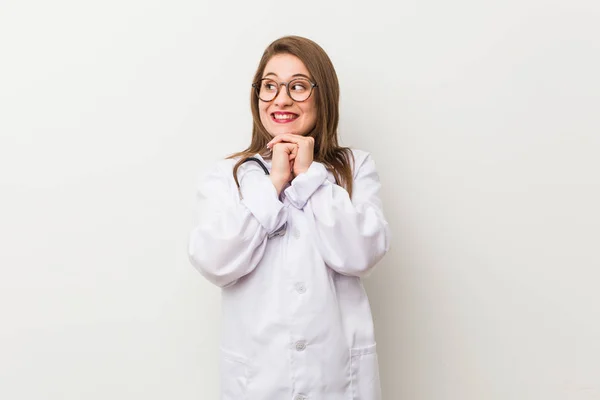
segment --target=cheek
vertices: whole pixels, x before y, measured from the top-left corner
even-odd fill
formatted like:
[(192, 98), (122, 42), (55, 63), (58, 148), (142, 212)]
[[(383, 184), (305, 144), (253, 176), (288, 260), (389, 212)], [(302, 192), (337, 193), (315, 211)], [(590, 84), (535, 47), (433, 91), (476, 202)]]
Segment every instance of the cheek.
[(266, 107), (260, 107), (259, 110), (259, 115), (262, 122), (265, 123), (269, 120), (269, 117), (267, 112)]
[(307, 116), (307, 121), (311, 124), (309, 125), (314, 125), (316, 122), (317, 116), (317, 112), (316, 108), (313, 103), (303, 110), (306, 116)]

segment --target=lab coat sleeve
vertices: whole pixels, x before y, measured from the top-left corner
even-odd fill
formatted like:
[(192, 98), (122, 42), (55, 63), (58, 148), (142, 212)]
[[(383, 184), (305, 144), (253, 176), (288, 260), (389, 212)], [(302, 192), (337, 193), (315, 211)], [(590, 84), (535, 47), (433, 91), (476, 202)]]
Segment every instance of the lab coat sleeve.
[(341, 274), (360, 277), (366, 277), (375, 265), (380, 261), (389, 249), (390, 231), (382, 209), (382, 203), (379, 196), (380, 183), (374, 160), (367, 152), (361, 157), (356, 159), (357, 164), (354, 170), (353, 195), (351, 200), (347, 191), (327, 178), (326, 167), (314, 161), (306, 172), (297, 176), (285, 193), (293, 206), (303, 210), (308, 221), (313, 227), (316, 234), (315, 242), (327, 266)]
[(232, 164), (222, 162), (204, 176), (200, 181), (197, 193), (198, 222), (190, 233), (188, 251), (191, 264), (205, 277), (217, 286), (224, 287), (234, 284), (237, 280), (253, 271), (260, 261), (265, 251), (269, 235), (283, 227), (287, 219), (287, 210), (278, 198), (276, 190), (269, 177), (257, 165), (249, 163), (243, 164), (238, 171), (240, 188), (239, 192), (232, 177)]

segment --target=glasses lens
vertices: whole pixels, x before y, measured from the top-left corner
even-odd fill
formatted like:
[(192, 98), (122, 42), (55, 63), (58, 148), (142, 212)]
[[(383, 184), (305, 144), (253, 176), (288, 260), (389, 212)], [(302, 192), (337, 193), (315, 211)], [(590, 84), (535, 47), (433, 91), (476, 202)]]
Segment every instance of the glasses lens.
[(311, 94), (313, 88), (311, 82), (305, 79), (297, 79), (289, 82), (288, 86), (290, 95), (293, 100), (301, 102), (307, 99)]
[(258, 95), (261, 100), (266, 101), (270, 101), (274, 99), (277, 93), (278, 85), (276, 81), (268, 79), (264, 79), (259, 82), (259, 86), (257, 88)]

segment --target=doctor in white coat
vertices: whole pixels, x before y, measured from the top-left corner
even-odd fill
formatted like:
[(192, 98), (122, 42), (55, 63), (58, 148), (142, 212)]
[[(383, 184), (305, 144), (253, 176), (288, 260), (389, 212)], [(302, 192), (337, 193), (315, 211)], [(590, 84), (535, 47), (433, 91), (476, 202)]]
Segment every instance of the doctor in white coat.
[(252, 87), (251, 104), (254, 122), (251, 144), (247, 149), (218, 163), (202, 177), (198, 192), (199, 221), (190, 234), (189, 255), (192, 265), (207, 279), (222, 288), (221, 400), (381, 400), (376, 346), (370, 307), (361, 279), (367, 275), (389, 249), (389, 228), (382, 211), (379, 179), (373, 158), (366, 152), (338, 146), (339, 86), (333, 64), (321, 47), (309, 39), (296, 36), (279, 38), (267, 47), (259, 64)]

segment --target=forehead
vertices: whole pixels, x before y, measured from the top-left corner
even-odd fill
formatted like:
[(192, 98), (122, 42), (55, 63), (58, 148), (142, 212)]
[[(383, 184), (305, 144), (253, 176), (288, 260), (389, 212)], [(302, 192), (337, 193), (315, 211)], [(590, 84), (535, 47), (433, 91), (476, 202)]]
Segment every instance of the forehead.
[(262, 77), (270, 73), (274, 73), (281, 79), (288, 79), (297, 74), (302, 74), (308, 76), (310, 76), (309, 72), (303, 62), (298, 57), (288, 54), (279, 54), (272, 57), (267, 63)]

